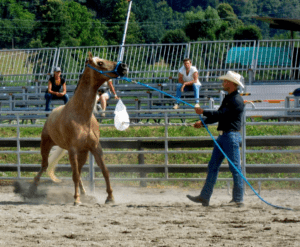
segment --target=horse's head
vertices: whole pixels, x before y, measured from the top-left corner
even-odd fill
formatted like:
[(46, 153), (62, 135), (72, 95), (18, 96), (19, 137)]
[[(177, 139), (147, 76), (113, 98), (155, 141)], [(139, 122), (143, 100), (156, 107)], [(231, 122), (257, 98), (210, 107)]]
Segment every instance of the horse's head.
[(99, 58), (100, 57), (93, 57), (91, 53), (89, 51), (89, 59), (88, 64), (93, 67), (101, 74), (110, 78), (115, 78), (121, 76), (121, 77), (126, 75), (128, 71), (128, 68), (126, 64), (118, 62), (115, 62)]

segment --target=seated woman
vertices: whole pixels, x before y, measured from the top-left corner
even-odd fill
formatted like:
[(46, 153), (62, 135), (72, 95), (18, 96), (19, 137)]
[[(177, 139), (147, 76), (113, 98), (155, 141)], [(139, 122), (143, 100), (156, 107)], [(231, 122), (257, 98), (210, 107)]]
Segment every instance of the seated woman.
[[(61, 71), (60, 67), (56, 67), (54, 70), (54, 76), (50, 77), (49, 81), (48, 82), (48, 88), (45, 94), (46, 104), (45, 112), (46, 111), (50, 111), (50, 104), (52, 100), (55, 100), (60, 99), (64, 101), (64, 105), (65, 104), (67, 103), (69, 99), (66, 88), (66, 84), (65, 79), (61, 77)], [(62, 92), (60, 92), (61, 90), (62, 88)]]
[[(97, 101), (97, 105), (98, 105), (97, 109), (100, 109), (102, 118), (103, 117), (105, 117), (105, 111), (107, 106), (107, 102), (114, 94), (114, 98), (118, 100), (119, 98), (116, 93), (115, 88), (114, 88), (112, 80), (111, 79), (109, 80), (102, 85), (105, 87), (109, 86), (109, 89), (105, 90), (101, 89), (97, 92), (99, 92), (99, 97)], [(100, 106), (99, 104), (100, 102)]]

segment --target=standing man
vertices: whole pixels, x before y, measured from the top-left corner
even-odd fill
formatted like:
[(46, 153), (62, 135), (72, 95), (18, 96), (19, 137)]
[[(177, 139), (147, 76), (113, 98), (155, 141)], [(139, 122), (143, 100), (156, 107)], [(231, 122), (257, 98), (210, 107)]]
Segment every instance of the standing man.
[[(223, 90), (229, 93), (225, 97), (218, 111), (212, 111), (204, 110), (201, 108), (194, 108), (197, 114), (202, 114), (208, 118), (203, 123), (208, 124), (218, 122), (217, 130), (219, 131), (219, 135), (216, 141), (238, 170), (241, 171), (240, 156), (239, 148), (241, 141), (240, 131), (242, 122), (242, 117), (244, 109), (244, 105), (243, 100), (238, 91), (238, 86), (245, 87), (241, 81), (243, 77), (239, 74), (229, 70), (226, 75), (219, 77), (220, 80), (223, 80)], [(213, 188), (217, 180), (219, 169), (221, 164), (224, 159), (224, 155), (215, 144), (208, 167), (207, 177), (203, 188), (199, 196), (192, 197), (194, 196), (186, 195), (192, 202), (200, 203), (204, 206), (209, 206), (210, 198), (213, 192)], [(233, 187), (232, 200), (229, 205), (238, 206), (238, 207), (243, 206), (243, 181), (241, 177), (234, 167), (229, 163), (229, 167), (232, 174), (234, 183)], [(200, 128), (204, 126), (202, 122), (199, 121), (194, 124), (194, 128)]]
[[(196, 67), (192, 65), (191, 59), (186, 57), (183, 61), (183, 65), (179, 70), (178, 82), (176, 90), (176, 96), (177, 98), (181, 98), (181, 93), (185, 91), (194, 91), (194, 98), (196, 98), (195, 103), (195, 107), (200, 107), (199, 104), (199, 94), (201, 86), (201, 84), (198, 78), (198, 71)], [(179, 101), (176, 101), (175, 105), (174, 105), (173, 109), (178, 109), (179, 107)]]

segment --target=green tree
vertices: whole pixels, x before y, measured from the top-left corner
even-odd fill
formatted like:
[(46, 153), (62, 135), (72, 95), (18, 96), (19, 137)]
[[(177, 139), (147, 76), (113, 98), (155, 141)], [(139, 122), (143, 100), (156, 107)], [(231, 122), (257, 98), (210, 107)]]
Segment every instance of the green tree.
[(73, 1), (68, 1), (64, 2), (60, 0), (48, 0), (45, 5), (40, 7), (41, 16), (42, 20), (39, 23), (36, 29), (37, 35), (31, 42), (29, 46), (36, 47), (78, 46), (99, 45), (104, 45), (108, 43), (104, 38), (104, 32), (106, 27), (97, 20), (94, 20), (91, 12), (84, 6)]
[(151, 0), (135, 0), (133, 5), (132, 3), (132, 12), (135, 13), (136, 20), (142, 24), (138, 25), (140, 26), (142, 38), (145, 42), (146, 43), (156, 43), (158, 42), (165, 31), (165, 28), (163, 24), (162, 17), (156, 7), (155, 3)]
[(202, 11), (195, 13), (189, 12), (186, 14), (186, 18), (190, 23), (186, 25), (185, 30), (188, 37), (192, 40), (215, 40), (216, 38), (216, 31), (219, 30), (222, 23), (218, 14), (217, 10), (214, 9), (210, 7), (208, 7), (203, 13)]
[(285, 1), (281, 1), (281, 5), (279, 10), (280, 16), (277, 17), (284, 18), (299, 18), (300, 5), (299, 0), (283, 0)]
[(167, 3), (166, 1), (161, 1), (156, 4), (156, 8), (157, 18), (159, 20), (164, 24), (164, 28), (167, 30), (173, 30), (184, 27), (184, 16), (182, 13), (174, 11)]
[(26, 48), (32, 34), (34, 24), (34, 20), (35, 16), (25, 9), (24, 9), (23, 5), (19, 3), (15, 0), (0, 0), (0, 33), (1, 31), (0, 40), (0, 48)]
[(71, 24), (70, 26), (72, 30), (70, 33), (69, 42), (68, 40), (64, 41), (67, 43), (71, 43), (72, 39), (78, 45), (82, 46), (99, 45), (105, 45), (108, 43), (104, 38), (104, 31), (106, 30), (106, 26), (102, 24), (99, 20), (94, 20), (92, 14), (86, 7), (74, 2), (67, 2), (66, 5), (68, 17), (71, 19)]
[(216, 29), (215, 34), (217, 40), (232, 40), (235, 32), (235, 31), (236, 30), (229, 26), (228, 22), (222, 22), (222, 24)]
[(166, 33), (163, 37), (161, 41), (163, 43), (185, 43), (189, 41), (189, 40), (184, 31), (180, 29), (175, 29), (177, 30), (171, 30), (166, 32)]
[(61, 0), (48, 0), (45, 5), (40, 6), (41, 19), (39, 23), (36, 27), (36, 31), (38, 32), (38, 38), (42, 43), (44, 47), (55, 47), (59, 46), (63, 41), (63, 43), (70, 38), (70, 35), (73, 30), (70, 28), (71, 24), (71, 20), (68, 14), (64, 4)]
[(257, 7), (257, 14), (259, 15), (266, 16), (270, 16), (270, 17), (274, 16), (278, 16), (280, 7), (281, 5), (281, 1), (279, 0), (266, 0), (258, 2)]
[(252, 25), (248, 25), (250, 26), (239, 27), (236, 31), (234, 35), (234, 40), (258, 40), (262, 39), (262, 36), (261, 31), (258, 26)]
[(184, 26), (184, 31), (185, 31), (187, 36), (193, 41), (197, 40), (199, 36), (199, 33), (198, 33), (201, 27), (202, 23), (205, 18), (205, 13), (201, 10), (197, 12), (196, 13), (191, 11), (186, 12), (185, 15), (184, 19), (185, 19), (187, 23), (185, 27)]
[(193, 5), (192, 6), (193, 0), (184, 0), (186, 1), (178, 0), (167, 0), (168, 3), (171, 8), (175, 11), (182, 12), (190, 10), (190, 9)]
[(92, 11), (97, 19), (106, 20), (108, 20), (112, 18), (113, 10), (119, 0), (86, 0), (84, 3), (82, 0), (82, 4), (86, 6), (88, 9)]
[(218, 40), (232, 40), (235, 32), (235, 29), (244, 25), (242, 21), (238, 19), (232, 8), (229, 4), (225, 3), (221, 3), (217, 7), (218, 14), (221, 19), (221, 24), (218, 28), (217, 27), (215, 33), (217, 41)]
[[(112, 16), (113, 17), (109, 20), (111, 24), (108, 24), (107, 35), (106, 33), (107, 39), (111, 45), (116, 45), (121, 43), (123, 37), (124, 29), (127, 13), (128, 8), (128, 4), (127, 0), (120, 0), (113, 9)], [(135, 16), (133, 12), (131, 12), (130, 19), (126, 36), (126, 43), (130, 44), (134, 44), (141, 43), (143, 42), (139, 25), (138, 24), (135, 20)]]
[(235, 14), (233, 9), (230, 5), (226, 3), (221, 3), (223, 4), (219, 4), (217, 7), (218, 14), (219, 16), (222, 20), (223, 21), (227, 22), (229, 27), (236, 28), (240, 26), (243, 26), (243, 22), (242, 21), (238, 19), (237, 15)]
[[(248, 16), (255, 15), (256, 12), (257, 14), (257, 5), (259, 1), (257, 0), (250, 0), (252, 1), (246, 0), (226, 0), (226, 4), (227, 3), (232, 6), (233, 9), (237, 16)], [(248, 19), (251, 20), (251, 19), (252, 18)]]

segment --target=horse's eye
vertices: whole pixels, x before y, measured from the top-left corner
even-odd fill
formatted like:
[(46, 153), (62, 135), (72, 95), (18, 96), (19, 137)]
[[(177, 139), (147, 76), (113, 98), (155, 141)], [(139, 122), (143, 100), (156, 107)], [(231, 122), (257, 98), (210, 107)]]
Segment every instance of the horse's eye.
[(97, 66), (102, 66), (103, 65), (103, 61), (102, 63), (101, 61), (97, 63), (99, 65)]

